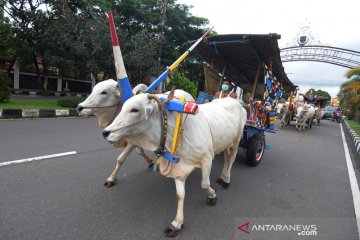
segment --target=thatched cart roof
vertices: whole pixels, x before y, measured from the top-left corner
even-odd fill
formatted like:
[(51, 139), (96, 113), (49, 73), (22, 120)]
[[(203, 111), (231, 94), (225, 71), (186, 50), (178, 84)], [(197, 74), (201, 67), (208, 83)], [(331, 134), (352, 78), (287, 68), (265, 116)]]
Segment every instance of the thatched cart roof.
[[(278, 40), (281, 36), (273, 33), (271, 34), (241, 34), (219, 35), (209, 37), (198, 46), (195, 50), (198, 55), (213, 68), (217, 70), (220, 74), (223, 70), (224, 66), (226, 66), (225, 73), (225, 77), (236, 83), (244, 89), (251, 91), (253, 83), (255, 82), (256, 73), (260, 62), (264, 62), (269, 68), (271, 65), (273, 74), (279, 82), (282, 82), (285, 91), (291, 91), (295, 89), (295, 87), (284, 72), (284, 68), (281, 61), (280, 54), (280, 50), (278, 46)], [(264, 79), (264, 74), (260, 74), (260, 79)], [(260, 85), (263, 81), (259, 80)]]

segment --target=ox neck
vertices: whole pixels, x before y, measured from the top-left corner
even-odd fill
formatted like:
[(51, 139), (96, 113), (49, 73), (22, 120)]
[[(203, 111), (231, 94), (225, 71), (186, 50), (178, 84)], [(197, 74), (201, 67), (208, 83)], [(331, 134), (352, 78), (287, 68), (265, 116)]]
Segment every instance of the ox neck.
[(119, 113), (120, 113), (121, 109), (121, 102), (112, 108), (107, 110), (106, 110), (99, 112), (101, 113), (96, 113), (95, 115), (98, 121), (100, 126), (103, 128), (105, 128), (111, 124)]

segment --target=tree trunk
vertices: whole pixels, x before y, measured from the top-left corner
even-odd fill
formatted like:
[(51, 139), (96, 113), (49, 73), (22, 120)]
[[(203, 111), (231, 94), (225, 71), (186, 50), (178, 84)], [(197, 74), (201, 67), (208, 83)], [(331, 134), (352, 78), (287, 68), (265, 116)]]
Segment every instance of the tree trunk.
[(42, 85), (41, 76), (41, 75), (37, 59), (36, 55), (34, 54), (33, 58), (33, 62), (35, 66), (36, 72), (38, 83), (40, 85)]
[(48, 70), (47, 65), (44, 61), (43, 64), (43, 77), (44, 75), (43, 89), (45, 90), (45, 94), (47, 92), (48, 88)]
[(359, 103), (356, 107), (355, 116), (355, 120), (360, 123), (360, 107)]

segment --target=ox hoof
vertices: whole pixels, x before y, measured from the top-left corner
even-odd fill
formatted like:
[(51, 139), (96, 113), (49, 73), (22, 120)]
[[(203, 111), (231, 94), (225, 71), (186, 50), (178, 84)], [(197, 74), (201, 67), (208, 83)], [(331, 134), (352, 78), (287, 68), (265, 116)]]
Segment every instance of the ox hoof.
[(230, 183), (227, 183), (222, 180), (224, 179), (219, 178), (215, 181), (225, 189), (228, 189), (230, 185)]
[(148, 164), (148, 168), (153, 168), (154, 164), (153, 162), (152, 162)]
[(230, 185), (230, 183), (223, 182), (222, 186), (224, 189), (228, 189)]
[(109, 188), (115, 185), (116, 181), (117, 180), (113, 181), (107, 180), (104, 184), (104, 186)]
[(165, 235), (165, 237), (170, 238), (176, 237), (177, 236), (183, 227), (183, 226), (182, 224), (182, 228), (178, 229), (177, 229), (171, 224), (169, 227), (165, 228), (163, 232)]
[(209, 198), (208, 196), (207, 201), (207, 205), (210, 206), (215, 206), (217, 202), (217, 197), (213, 198)]

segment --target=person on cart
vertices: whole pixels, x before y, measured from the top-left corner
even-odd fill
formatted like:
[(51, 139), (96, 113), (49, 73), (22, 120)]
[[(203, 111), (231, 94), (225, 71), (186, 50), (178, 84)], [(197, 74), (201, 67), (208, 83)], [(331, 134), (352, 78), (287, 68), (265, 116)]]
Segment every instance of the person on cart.
[(310, 96), (308, 99), (307, 103), (314, 106), (316, 105), (316, 97), (314, 93), (312, 92), (311, 91)]
[(215, 99), (219, 99), (224, 98), (229, 96), (235, 99), (237, 99), (237, 94), (232, 92), (231, 93), (232, 87), (232, 86), (229, 81), (223, 81), (221, 87), (221, 91), (217, 91), (215, 94)]

